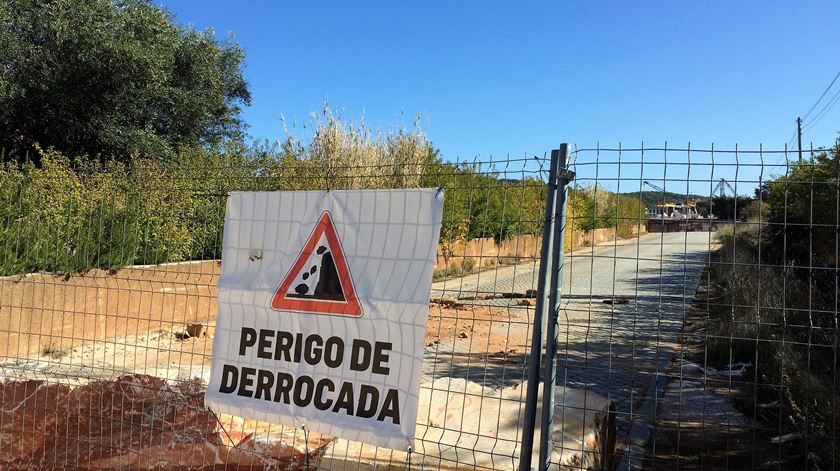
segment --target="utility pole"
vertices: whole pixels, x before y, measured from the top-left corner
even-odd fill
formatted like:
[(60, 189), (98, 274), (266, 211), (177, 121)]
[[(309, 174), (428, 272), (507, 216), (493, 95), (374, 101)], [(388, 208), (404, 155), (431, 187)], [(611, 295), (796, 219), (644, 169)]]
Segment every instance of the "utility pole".
[(799, 162), (801, 165), (802, 161), (802, 134), (801, 121), (801, 117), (797, 117), (797, 124), (798, 146), (798, 152)]

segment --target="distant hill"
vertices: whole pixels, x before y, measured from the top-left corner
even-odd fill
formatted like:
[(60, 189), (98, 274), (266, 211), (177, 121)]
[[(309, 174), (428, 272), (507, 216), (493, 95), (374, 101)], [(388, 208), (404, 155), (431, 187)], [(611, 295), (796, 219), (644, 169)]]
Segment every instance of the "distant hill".
[(632, 192), (620, 193), (623, 195), (640, 199), (645, 208), (655, 208), (657, 204), (666, 203), (683, 203), (687, 201), (707, 201), (709, 200), (708, 196), (696, 195), (691, 194), (687, 195), (678, 193), (653, 191), (644, 191), (640, 192)]

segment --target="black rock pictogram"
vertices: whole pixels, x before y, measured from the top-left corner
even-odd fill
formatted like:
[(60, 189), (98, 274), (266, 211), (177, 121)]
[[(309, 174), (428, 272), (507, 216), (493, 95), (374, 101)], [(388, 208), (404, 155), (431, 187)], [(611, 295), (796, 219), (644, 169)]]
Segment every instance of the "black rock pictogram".
[(316, 254), (321, 255), (320, 266), (314, 265), (307, 271), (301, 275), (302, 279), (307, 280), (318, 272), (318, 280), (311, 294), (309, 284), (303, 283), (298, 284), (294, 289), (295, 293), (289, 293), (287, 297), (336, 301), (345, 301), (346, 299), (343, 292), (339, 276), (331, 252), (328, 251), (327, 247), (322, 245), (317, 248)]
[(331, 253), (327, 252), (322, 256), (320, 276), (313, 295), (314, 298), (319, 299), (341, 301), (345, 300), (337, 270)]

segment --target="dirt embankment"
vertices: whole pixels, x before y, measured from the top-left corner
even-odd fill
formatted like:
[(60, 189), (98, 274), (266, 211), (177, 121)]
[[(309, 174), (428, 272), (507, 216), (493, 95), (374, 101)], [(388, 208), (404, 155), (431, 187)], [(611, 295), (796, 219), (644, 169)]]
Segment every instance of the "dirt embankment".
[(203, 385), (196, 381), (184, 381), (171, 385), (161, 379), (143, 375), (125, 375), (113, 381), (99, 381), (76, 387), (42, 381), (7, 381), (0, 384), (0, 466), (5, 470), (49, 469), (53, 470), (88, 469), (114, 470), (119, 469), (196, 470), (233, 469), (258, 471), (272, 469), (310, 469), (308, 464), (317, 462), (331, 438), (315, 433), (304, 434), (293, 428), (244, 421), (234, 417), (216, 415), (203, 404)]
[(217, 261), (148, 267), (128, 268), (113, 272), (93, 270), (83, 275), (65, 276), (46, 274), (7, 277), (0, 279), (0, 359), (19, 358), (40, 354), (56, 356), (87, 344), (98, 342), (112, 342), (125, 337), (159, 331), (183, 330), (185, 324), (204, 323), (216, 316), (216, 286), (221, 268)]

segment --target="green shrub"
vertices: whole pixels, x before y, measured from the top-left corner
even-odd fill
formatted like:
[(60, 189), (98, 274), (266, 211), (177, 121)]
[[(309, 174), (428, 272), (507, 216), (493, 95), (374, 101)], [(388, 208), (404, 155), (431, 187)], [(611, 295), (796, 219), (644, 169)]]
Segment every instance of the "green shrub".
[(745, 207), (743, 209), (740, 213), (741, 218), (746, 222), (766, 222), (770, 215), (770, 207), (768, 203), (760, 200), (753, 200)]
[[(56, 152), (38, 150), (37, 164), (8, 164), (0, 169), (0, 197), (4, 203), (0, 209), (0, 270), (4, 275), (31, 271), (80, 272), (92, 268), (116, 268), (132, 264), (153, 264), (220, 257), (226, 195), (232, 191), (255, 191), (440, 187), (446, 192), (440, 241), (445, 246), (478, 237), (491, 237), (500, 242), (518, 235), (542, 233), (546, 188), (544, 180), (523, 171), (518, 179), (500, 168), (444, 162), (416, 121), (412, 127), (388, 133), (374, 133), (362, 123), (352, 124), (326, 107), (306, 129), (312, 131), (308, 138), (289, 137), (277, 145), (259, 144), (245, 145), (236, 140), (213, 147), (182, 147), (176, 154), (159, 160), (135, 157), (124, 163), (76, 156), (72, 160)], [(594, 188), (570, 188), (568, 200), (568, 219), (573, 229), (616, 227), (620, 237), (630, 237), (642, 206), (637, 199)]]
[(137, 210), (126, 199), (128, 181), (125, 169), (119, 164), (102, 164), (80, 159), (78, 169), (71, 168), (69, 160), (58, 153), (39, 150), (40, 166), (28, 162), (20, 166), (9, 163), (0, 172), (0, 197), (3, 201), (0, 217), (2, 240), (0, 244), (0, 274), (11, 274), (42, 270), (54, 272), (73, 272), (95, 267), (110, 268), (123, 266), (134, 260), (139, 241), (136, 236), (138, 217)]
[(779, 258), (774, 261), (780, 264), (790, 262), (802, 266), (815, 266), (825, 268), (836, 268), (837, 251), (835, 237), (838, 225), (839, 204), (838, 191), (840, 187), (840, 139), (833, 148), (817, 153), (812, 159), (799, 163), (795, 163), (786, 174), (766, 184), (768, 204), (770, 208), (768, 220), (771, 224), (768, 228)]
[(641, 202), (638, 198), (625, 195), (619, 195), (610, 193), (609, 206), (613, 209), (611, 213), (615, 215), (615, 225), (618, 238), (633, 238), (637, 233), (635, 232), (638, 226), (645, 223), (647, 218)]

